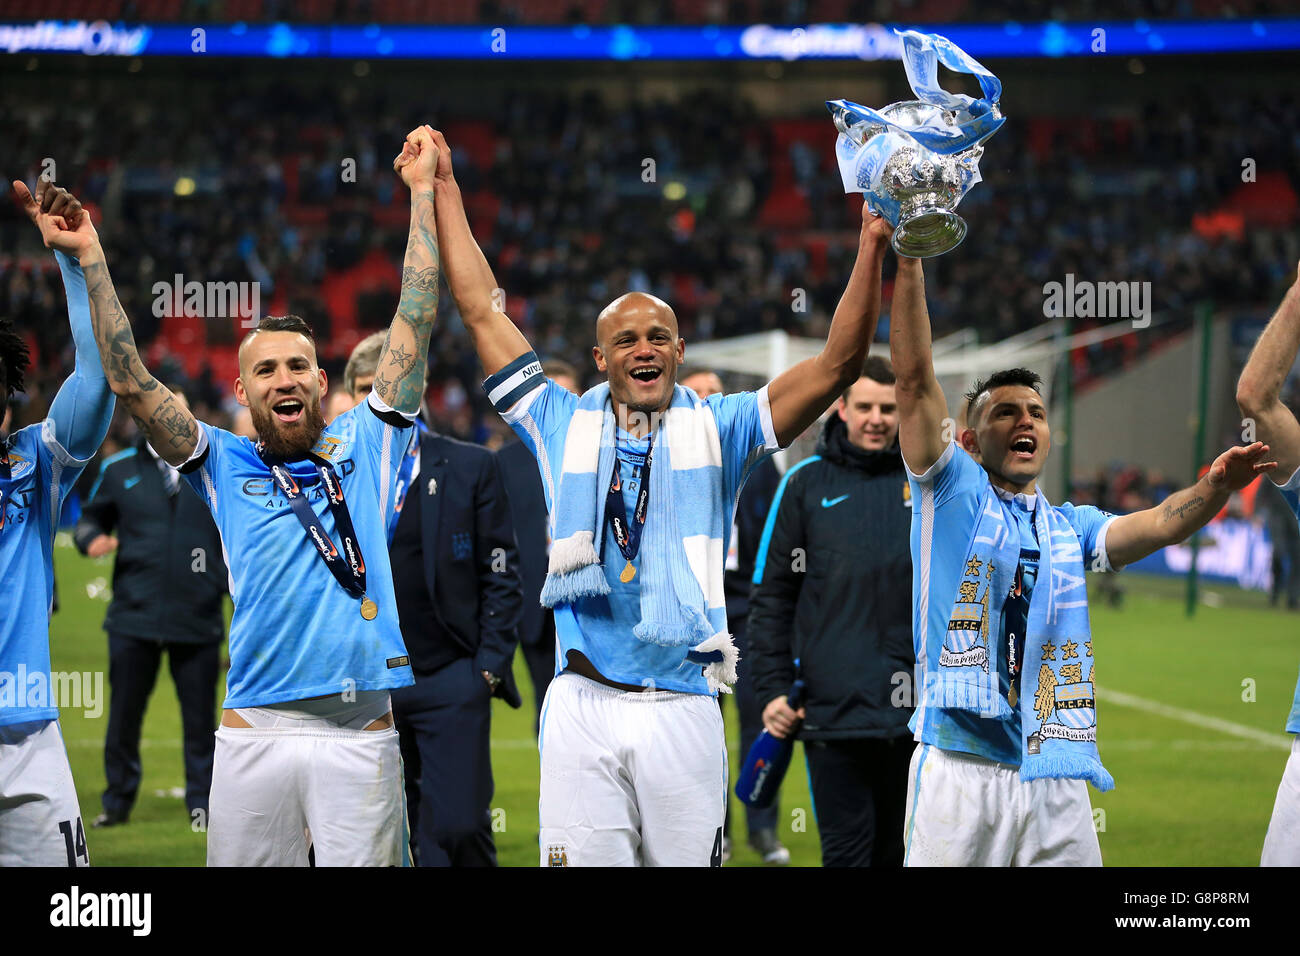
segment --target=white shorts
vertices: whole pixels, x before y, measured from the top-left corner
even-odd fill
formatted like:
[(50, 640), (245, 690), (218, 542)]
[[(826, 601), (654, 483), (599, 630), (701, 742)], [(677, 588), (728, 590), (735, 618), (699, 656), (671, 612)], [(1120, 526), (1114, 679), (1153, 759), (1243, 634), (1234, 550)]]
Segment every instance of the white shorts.
[(54, 719), (0, 727), (0, 866), (84, 867), (89, 865), (84, 829), (77, 796), (59, 724)]
[(721, 866), (721, 843), (728, 770), (721, 711), (713, 697), (668, 691), (627, 692), (569, 673), (562, 673), (549, 684), (541, 719), (540, 858), (541, 866)]
[(905, 828), (905, 866), (1101, 866), (1101, 857), (1085, 781), (1069, 779), (1044, 779), (1022, 782), (1017, 768), (972, 755), (921, 744), (916, 748), (910, 765)]
[(1261, 859), (1261, 866), (1300, 866), (1300, 735), (1293, 740), (1290, 754), (1278, 790), (1274, 808), (1264, 843)]
[(375, 732), (362, 729), (390, 711), (389, 695), (385, 692), (359, 692), (355, 703), (342, 703), (339, 696), (236, 711), (253, 727), (218, 727), (208, 821), (207, 866), (308, 866), (308, 846), (314, 846), (316, 866), (402, 866), (408, 861), (403, 779), (397, 732), (392, 726)]

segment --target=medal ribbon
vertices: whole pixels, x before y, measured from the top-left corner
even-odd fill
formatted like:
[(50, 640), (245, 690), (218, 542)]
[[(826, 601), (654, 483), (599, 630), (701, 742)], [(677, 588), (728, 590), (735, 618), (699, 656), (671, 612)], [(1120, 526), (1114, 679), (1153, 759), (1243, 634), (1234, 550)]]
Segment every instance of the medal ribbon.
[(268, 460), (259, 442), (258, 453), (270, 469), (274, 480), (288, 501), (293, 511), (329, 569), (341, 586), (354, 597), (362, 600), (366, 595), (366, 570), (349, 511), (337, 476), (332, 466), (314, 455), (310, 456), (317, 470), (326, 493), (329, 508), (334, 518), (343, 549), (342, 554), (335, 547), (319, 518), (308, 503), (298, 483), (282, 463)]
[(641, 470), (639, 488), (632, 520), (628, 522), (619, 473), (619, 463), (615, 461), (611, 482), (607, 495), (605, 514), (621, 553), (629, 563), (637, 557), (647, 514), (654, 438), (651, 434), (644, 465)]

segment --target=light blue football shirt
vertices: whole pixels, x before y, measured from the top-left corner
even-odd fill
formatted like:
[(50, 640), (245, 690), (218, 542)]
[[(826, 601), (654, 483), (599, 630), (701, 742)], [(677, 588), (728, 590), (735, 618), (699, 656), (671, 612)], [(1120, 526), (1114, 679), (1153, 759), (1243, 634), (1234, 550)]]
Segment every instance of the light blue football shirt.
[[(930, 670), (937, 670), (938, 662), (927, 659), (926, 636), (946, 633), (969, 547), (978, 522), (980, 501), (989, 482), (988, 474), (967, 452), (951, 443), (926, 473), (919, 476), (907, 469), (914, 504), (911, 534), (913, 569), (913, 628), (916, 668), (917, 706), (909, 726), (916, 740), (947, 750), (968, 753), (1018, 767), (1023, 753), (1018, 708), (1007, 718), (984, 718), (972, 712), (927, 706), (923, 690)], [(1056, 507), (1078, 534), (1087, 570), (1112, 570), (1105, 548), (1106, 531), (1115, 517), (1094, 507), (1065, 504)], [(1042, 497), (1013, 496), (1013, 506), (1022, 552), (1038, 552), (1031, 510), (1043, 501)], [(1006, 619), (1000, 616), (996, 633), (989, 637), (1001, 642), (999, 689), (1005, 698), (1008, 688)]]
[(0, 616), (0, 725), (51, 719), (58, 716), (50, 685), (49, 625), (54, 583), (52, 546), (61, 503), (88, 462), (75, 459), (56, 441), (49, 419), (22, 429), (11, 438), (10, 453), (12, 483), (3, 503), (5, 522), (0, 532), (0, 590), (7, 608)]
[[(626, 563), (606, 523), (601, 554), (604, 573), (612, 592), (554, 608), (557, 643), (560, 649), (556, 673), (563, 671), (569, 650), (583, 653), (603, 676), (614, 682), (706, 695), (710, 693), (700, 666), (684, 659), (688, 648), (659, 646), (637, 639), (632, 630), (640, 621), (640, 553), (633, 562), (638, 574), (625, 584), (619, 577)], [(554, 494), (558, 487), (568, 427), (580, 399), (543, 375), (535, 354), (529, 352), (486, 380), (483, 386), (494, 406), (534, 454), (542, 477), (548, 510), (553, 513)], [(716, 492), (726, 504), (723, 535), (730, 533), (737, 495), (748, 470), (767, 453), (778, 450), (765, 387), (759, 391), (710, 396), (705, 402), (715, 417), (722, 454), (721, 482)], [(627, 515), (634, 511), (639, 468), (649, 442), (634, 439), (620, 430), (616, 453)]]
[[(250, 440), (200, 422), (203, 437), (192, 461), (182, 468), (183, 477), (205, 500), (220, 531), (234, 610), (229, 637), (230, 666), (224, 708), (255, 707), (344, 692), (386, 690), (414, 683), (399, 625), (385, 531), (393, 508), (398, 467), (412, 434), (410, 419), (385, 407), (374, 394), (327, 426), (313, 451), (333, 464), (351, 515), (367, 574), (367, 594), (378, 606), (377, 618), (369, 622), (360, 617), (360, 603), (338, 583), (278, 488)], [(336, 548), (340, 539), (314, 464), (306, 458), (288, 466)]]
[[(1287, 482), (1280, 487), (1283, 496), (1300, 521), (1300, 469), (1297, 470)], [(1290, 733), (1300, 734), (1300, 679), (1298, 679), (1291, 710), (1289, 714), (1285, 730)]]
[(45, 420), (22, 429), (8, 440), (12, 475), (3, 488), (4, 527), (0, 529), (0, 590), (5, 606), (0, 616), (0, 726), (53, 719), (58, 716), (50, 675), (49, 626), (54, 584), (52, 547), (63, 501), (105, 437), (115, 404), (102, 370), (93, 335), (84, 278), (76, 261), (58, 252), (58, 260), (68, 298), (69, 317), (76, 347), (76, 370), (59, 391)]

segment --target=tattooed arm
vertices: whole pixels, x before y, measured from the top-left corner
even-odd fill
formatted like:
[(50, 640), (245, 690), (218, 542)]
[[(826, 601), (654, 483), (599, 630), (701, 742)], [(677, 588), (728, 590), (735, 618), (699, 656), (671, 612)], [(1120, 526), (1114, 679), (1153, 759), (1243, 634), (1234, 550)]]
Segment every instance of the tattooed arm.
[(1134, 562), (1165, 546), (1181, 542), (1210, 521), (1227, 503), (1231, 493), (1248, 485), (1259, 475), (1276, 468), (1277, 462), (1265, 460), (1270, 447), (1258, 442), (1248, 446), (1231, 448), (1218, 457), (1207, 472), (1195, 485), (1172, 494), (1159, 506), (1116, 518), (1107, 533), (1106, 548), (1112, 566), (1117, 567)]
[(161, 457), (173, 465), (179, 465), (188, 459), (196, 447), (199, 431), (194, 417), (145, 367), (138, 354), (129, 322), (114, 289), (99, 238), (88, 215), (82, 214), (75, 220), (52, 216), (49, 229), (41, 228), (46, 246), (79, 260), (88, 292), (92, 329), (105, 375), (112, 391), (126, 406), (138, 426)]
[(418, 411), (423, 396), (428, 347), (437, 309), (440, 263), (434, 206), (434, 177), (439, 151), (427, 126), (421, 126), (408, 134), (401, 154), (394, 160), (394, 168), (411, 191), (411, 221), (403, 270), (400, 300), (377, 364), (373, 387), (379, 398), (395, 410), (409, 414)]

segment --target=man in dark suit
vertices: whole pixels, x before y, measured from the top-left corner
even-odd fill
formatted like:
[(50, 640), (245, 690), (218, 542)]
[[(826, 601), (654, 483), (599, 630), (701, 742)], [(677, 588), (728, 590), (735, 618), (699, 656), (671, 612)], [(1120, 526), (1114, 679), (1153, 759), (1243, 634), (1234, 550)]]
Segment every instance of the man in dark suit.
[[(186, 782), (185, 800), (193, 823), (205, 826), (213, 766), (219, 651), (224, 632), (221, 600), (228, 578), (218, 531), (206, 506), (193, 492), (181, 489), (177, 470), (160, 459), (141, 434), (130, 447), (104, 460), (73, 536), (80, 553), (96, 558), (117, 551), (112, 580), (113, 597), (103, 624), (109, 638), (109, 680), (111, 691), (104, 757), (107, 787), (102, 796), (103, 813), (91, 824), (98, 828), (127, 822), (143, 775), (139, 747), (144, 715), (165, 649), (181, 706)], [(185, 396), (173, 385), (172, 391), (183, 404)]]
[[(511, 673), (521, 604), (519, 565), (509, 505), (496, 456), (488, 450), (420, 428), (399, 470), (397, 521), (390, 528), (390, 553), (401, 628), (417, 683), (392, 692), (393, 713), (401, 741), (413, 854), (421, 866), (495, 866), (490, 804), (493, 790), (490, 756), (491, 697), (498, 696), (517, 709), (522, 703)], [(345, 371), (344, 388), (357, 403), (370, 391), (383, 339), (381, 332), (357, 345)]]
[[(523, 602), (519, 631), (519, 640), (534, 690), (535, 712), (535, 735), (540, 731), (540, 716), (547, 689), (556, 669), (554, 616), (552, 610), (540, 605), (540, 595), (546, 576), (549, 550), (548, 515), (541, 478), (534, 455), (512, 433), (510, 439), (497, 452), (509, 499), (519, 553)], [(550, 359), (542, 365), (543, 374), (574, 394), (581, 394), (576, 370), (568, 362)]]

